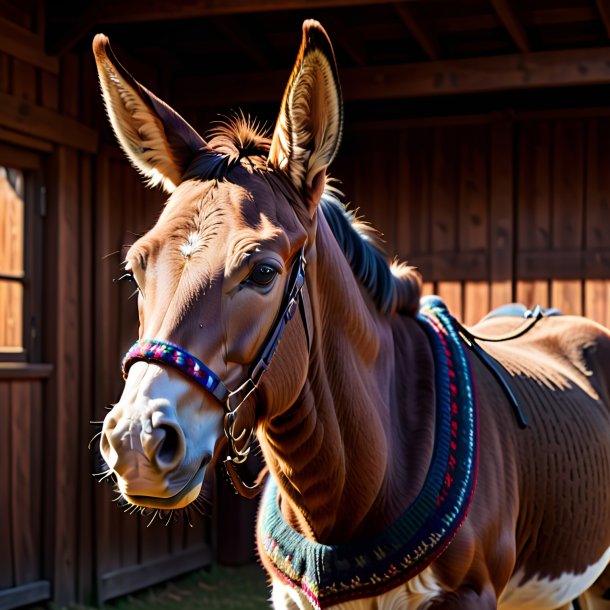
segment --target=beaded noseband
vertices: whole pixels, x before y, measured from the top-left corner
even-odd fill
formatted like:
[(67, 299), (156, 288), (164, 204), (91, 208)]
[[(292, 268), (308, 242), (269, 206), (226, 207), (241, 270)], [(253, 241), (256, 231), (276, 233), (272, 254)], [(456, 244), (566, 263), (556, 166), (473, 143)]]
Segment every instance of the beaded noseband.
[(137, 340), (123, 358), (122, 365), (123, 378), (127, 378), (130, 367), (137, 361), (144, 361), (171, 366), (193, 381), (213, 396), (223, 405), (225, 412), (223, 427), (230, 444), (231, 453), (225, 462), (232, 481), (247, 493), (250, 488), (236, 479), (236, 473), (230, 470), (229, 465), (243, 463), (248, 457), (254, 436), (254, 425), (248, 431), (244, 430), (238, 435), (235, 431), (236, 414), (241, 406), (256, 389), (262, 377), (266, 371), (277, 348), (286, 326), (298, 308), (302, 318), (309, 350), (310, 339), (302, 295), (302, 291), (305, 281), (305, 259), (303, 246), (292, 266), (291, 272), (282, 303), (276, 317), (258, 354), (250, 368), (248, 378), (237, 389), (230, 391), (218, 376), (200, 360), (186, 350), (169, 342), (153, 339)]

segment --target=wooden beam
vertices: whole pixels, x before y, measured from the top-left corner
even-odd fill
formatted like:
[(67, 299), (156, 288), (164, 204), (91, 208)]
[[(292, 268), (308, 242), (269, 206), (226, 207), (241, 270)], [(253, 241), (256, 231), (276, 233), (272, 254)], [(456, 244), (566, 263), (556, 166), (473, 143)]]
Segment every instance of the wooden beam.
[(61, 56), (68, 52), (94, 27), (97, 22), (99, 8), (93, 3), (80, 15), (67, 26), (60, 28), (49, 28), (58, 30), (51, 39), (50, 32), (47, 41), (47, 50), (49, 54), (56, 56)]
[[(345, 100), (364, 100), (423, 97), (525, 89), (610, 84), (610, 46), (599, 48), (576, 49), (407, 64), (344, 69), (339, 73)], [(279, 101), (289, 75), (287, 71), (264, 72), (178, 79), (174, 91), (178, 108), (242, 103)]]
[(366, 51), (363, 43), (361, 39), (357, 37), (345, 27), (339, 19), (335, 19), (329, 26), (329, 35), (335, 46), (340, 46), (350, 57), (356, 66), (362, 67), (368, 64)]
[(436, 36), (432, 34), (426, 24), (423, 23), (419, 15), (416, 14), (414, 8), (403, 3), (398, 3), (394, 5), (394, 9), (409, 32), (430, 59), (435, 60), (439, 59), (440, 53), (438, 43)]
[(293, 10), (348, 7), (370, 5), (387, 4), (387, 0), (206, 0), (183, 0), (179, 2), (168, 2), (164, 0), (132, 0), (126, 4), (123, 0), (96, 0), (95, 4), (99, 11), (98, 23), (122, 23), (185, 19), (217, 15), (221, 15)]
[(491, 3), (498, 17), (509, 34), (518, 50), (524, 53), (530, 51), (530, 46), (528, 41), (526, 32), (515, 12), (508, 0), (491, 0)]
[(0, 143), (6, 142), (12, 144), (28, 149), (32, 149), (44, 152), (52, 152), (53, 148), (52, 144), (47, 141), (29, 136), (18, 132), (0, 127)]
[(605, 29), (607, 37), (610, 38), (610, 0), (596, 0), (596, 6)]
[(260, 67), (266, 69), (271, 69), (271, 63), (268, 57), (268, 53), (264, 50), (267, 45), (264, 37), (261, 41), (260, 35), (253, 36), (252, 32), (240, 26), (238, 22), (232, 16), (218, 16), (211, 18), (211, 22), (216, 29), (233, 44), (242, 49)]
[(58, 60), (45, 54), (42, 42), (42, 38), (28, 30), (17, 25), (3, 18), (0, 18), (0, 52), (5, 53), (46, 71), (57, 75), (59, 71), (59, 64)]
[(0, 610), (4, 610), (47, 600), (51, 597), (51, 587), (49, 581), (38, 581), (28, 584), (0, 591)]
[(97, 152), (98, 138), (97, 132), (77, 121), (52, 110), (38, 106), (8, 94), (0, 93), (0, 124), (10, 129), (27, 134), (33, 137), (93, 153)]

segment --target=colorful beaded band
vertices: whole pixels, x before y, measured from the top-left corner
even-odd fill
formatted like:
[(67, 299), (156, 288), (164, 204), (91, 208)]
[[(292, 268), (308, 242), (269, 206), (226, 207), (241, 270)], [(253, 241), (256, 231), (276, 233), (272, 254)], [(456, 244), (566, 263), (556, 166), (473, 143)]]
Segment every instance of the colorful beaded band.
[(125, 355), (122, 364), (123, 378), (127, 378), (129, 369), (136, 361), (145, 361), (170, 365), (198, 384), (224, 404), (229, 396), (229, 391), (219, 378), (202, 362), (187, 351), (171, 343), (152, 339), (136, 341)]

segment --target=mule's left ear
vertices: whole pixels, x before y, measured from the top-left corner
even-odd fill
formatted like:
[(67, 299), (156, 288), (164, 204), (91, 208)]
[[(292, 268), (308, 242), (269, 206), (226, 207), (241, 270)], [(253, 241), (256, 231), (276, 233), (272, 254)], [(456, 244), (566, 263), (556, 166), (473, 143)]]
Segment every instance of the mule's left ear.
[(288, 173), (295, 186), (306, 195), (312, 216), (324, 190), (327, 168), (335, 157), (341, 138), (343, 118), (342, 98), (332, 45), (325, 31), (316, 20), (306, 20), (303, 25), (303, 37), (299, 53), (285, 92), (273, 136), (268, 160), (272, 165)]

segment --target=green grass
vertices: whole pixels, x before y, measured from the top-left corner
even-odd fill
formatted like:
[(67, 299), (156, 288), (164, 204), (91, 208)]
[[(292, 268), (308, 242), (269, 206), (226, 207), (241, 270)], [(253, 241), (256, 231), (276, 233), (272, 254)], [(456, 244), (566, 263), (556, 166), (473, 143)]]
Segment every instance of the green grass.
[(165, 584), (156, 586), (138, 593), (105, 603), (106, 610), (270, 610), (270, 605), (268, 601), (270, 593), (265, 573), (256, 563), (236, 568), (214, 566), (210, 569), (198, 571)]

